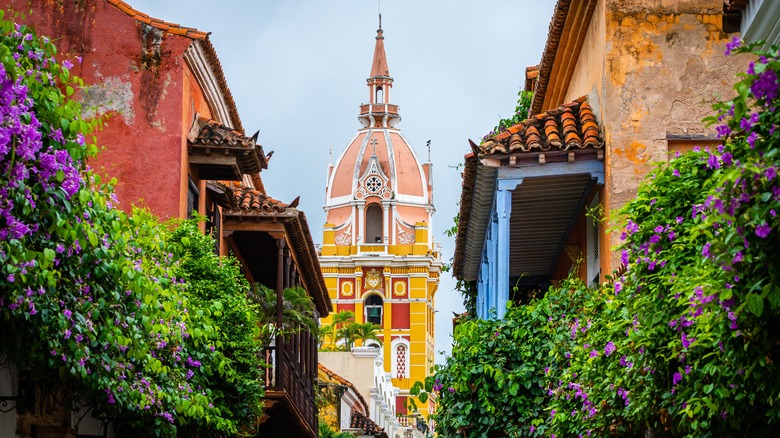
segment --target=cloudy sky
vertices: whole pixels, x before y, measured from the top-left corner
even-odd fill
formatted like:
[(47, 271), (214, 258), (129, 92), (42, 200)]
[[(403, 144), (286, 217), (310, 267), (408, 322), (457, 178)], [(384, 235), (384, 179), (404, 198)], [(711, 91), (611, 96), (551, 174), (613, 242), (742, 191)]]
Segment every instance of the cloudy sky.
[[(335, 160), (358, 130), (358, 105), (369, 100), (366, 80), (370, 72), (377, 25), (378, 0), (125, 0), (135, 8), (154, 17), (207, 31), (220, 59), (243, 124), (248, 134), (260, 129), (260, 142), (266, 151), (276, 151), (267, 171), (262, 174), (268, 195), (288, 203), (299, 195), (316, 243), (321, 243), (326, 172), (331, 146)], [(443, 244), (443, 260), (450, 261), (455, 243), (443, 233), (452, 226), (460, 194), (461, 180), (458, 165), (469, 150), (467, 139), (477, 140), (496, 125), (500, 117), (511, 115), (524, 80), (524, 68), (540, 61), (555, 0), (383, 0), (381, 5), (382, 19), (389, 70), (394, 79), (391, 103), (399, 104), (402, 121), (399, 127), (421, 158), (427, 158), (426, 141), (431, 139), (431, 160), (434, 164), (435, 239)], [(436, 298), (436, 350), (446, 353), (450, 352), (452, 312), (462, 312), (462, 298), (454, 289), (455, 281), (444, 272)], [(439, 353), (437, 363), (444, 359)]]

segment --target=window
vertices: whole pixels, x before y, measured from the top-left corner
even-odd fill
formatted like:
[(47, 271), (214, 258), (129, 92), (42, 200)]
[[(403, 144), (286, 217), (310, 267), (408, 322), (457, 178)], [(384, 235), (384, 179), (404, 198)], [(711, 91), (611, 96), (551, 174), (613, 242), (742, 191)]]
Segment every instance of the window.
[(391, 345), (392, 375), (393, 378), (409, 378), (410, 358), (410, 344), (408, 339), (402, 338), (398, 338), (393, 340)]
[(383, 314), (383, 302), (382, 298), (378, 295), (371, 295), (366, 299), (365, 304), (365, 321), (373, 323), (382, 326)]
[(376, 243), (383, 244), (383, 220), (382, 216), (383, 214), (381, 206), (377, 204), (371, 204), (366, 208), (365, 243), (369, 244)]
[(592, 285), (600, 283), (600, 265), (599, 254), (600, 250), (599, 233), (599, 220), (593, 217), (594, 215), (598, 216), (599, 206), (599, 201), (596, 197), (588, 208), (592, 214), (585, 217), (586, 223), (587, 255), (586, 259), (587, 267), (587, 282)]
[(406, 345), (402, 344), (398, 344), (396, 347), (396, 359), (395, 363), (396, 367), (396, 373), (395, 378), (405, 378), (406, 374), (406, 363), (407, 349)]
[(376, 89), (375, 103), (384, 103), (384, 101), (383, 90), (381, 86)]
[(188, 180), (188, 189), (187, 206), (187, 210), (186, 214), (188, 219), (193, 219), (193, 212), (197, 213), (198, 209), (199, 199), (199, 190), (197, 186), (191, 177)]

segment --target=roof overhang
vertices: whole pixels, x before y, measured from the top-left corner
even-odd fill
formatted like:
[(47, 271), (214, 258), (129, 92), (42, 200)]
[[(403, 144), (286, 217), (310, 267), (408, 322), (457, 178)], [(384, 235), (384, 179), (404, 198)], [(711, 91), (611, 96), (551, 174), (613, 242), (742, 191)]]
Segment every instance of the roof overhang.
[(502, 190), (511, 191), (510, 242), (510, 277), (522, 276), (549, 277), (582, 205), (597, 184), (604, 184), (604, 144), (601, 132), (586, 98), (582, 97), (570, 103), (538, 115), (511, 127), (477, 145), (471, 142), (472, 153), (466, 156), (465, 161), (453, 271), (454, 277), (469, 281), (477, 280), (489, 225), (496, 208), (496, 192)]
[(539, 67), (538, 75), (530, 110), (530, 116), (562, 104), (570, 82), (578, 58), (598, 0), (558, 0), (549, 28), (547, 40)]
[(258, 173), (263, 169), (267, 168), (267, 160), (261, 145), (257, 144), (258, 133), (251, 137), (247, 137), (229, 127), (214, 120), (196, 116), (191, 127), (187, 142), (189, 163), (198, 169), (198, 175), (201, 180), (241, 181), (244, 174), (253, 175)]
[(325, 317), (333, 310), (324, 280), (306, 216), (303, 212), (296, 209), (298, 199), (288, 205), (269, 197), (262, 192), (242, 186), (235, 187), (211, 182), (208, 187), (213, 193), (218, 204), (222, 206), (222, 227), (223, 233), (237, 250), (237, 256), (241, 262), (251, 273), (255, 281), (262, 282), (263, 277), (276, 276), (275, 272), (268, 271), (269, 261), (276, 261), (277, 249), (271, 239), (283, 238), (290, 250), (290, 254), (299, 270), (301, 282), (315, 304), (320, 317)]
[(184, 58), (187, 65), (194, 75), (214, 118), (230, 126), (243, 134), (244, 130), (232, 94), (229, 89), (219, 60), (215, 50), (208, 38), (201, 39), (195, 39), (185, 52)]

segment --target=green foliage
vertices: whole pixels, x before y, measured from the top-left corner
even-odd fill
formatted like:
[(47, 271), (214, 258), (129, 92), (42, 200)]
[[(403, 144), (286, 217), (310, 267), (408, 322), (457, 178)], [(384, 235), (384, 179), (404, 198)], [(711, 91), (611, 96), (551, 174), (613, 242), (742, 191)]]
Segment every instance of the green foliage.
[(259, 359), (258, 319), (245, 297), (248, 288), (233, 260), (219, 261), (211, 252), (213, 240), (198, 233), (195, 224), (185, 223), (173, 230), (145, 211), (135, 211), (132, 217), (117, 209), (112, 187), (86, 168), (84, 159), (95, 154), (96, 146), (83, 139), (99, 123), (82, 121), (79, 102), (67, 99), (82, 82), (69, 76), (67, 61), (57, 62), (55, 46), (26, 27), (0, 20), (0, 51), (2, 94), (0, 128), (3, 132), (0, 151), (0, 355), (10, 358), (44, 390), (55, 386), (65, 390), (74, 404), (93, 406), (98, 414), (139, 435), (175, 436), (179, 427), (215, 435), (235, 433), (253, 421), (260, 409)]
[[(780, 187), (778, 181), (780, 130), (780, 58), (776, 49), (760, 54), (735, 86), (736, 98), (716, 106), (717, 115), (709, 119), (723, 139), (723, 144), (711, 150), (696, 149), (658, 166), (620, 212), (625, 224), (619, 250), (626, 272), (600, 287), (590, 288), (571, 280), (523, 306), (510, 308), (504, 320), (463, 322), (456, 330), (452, 357), (429, 379), (414, 386), (412, 394), (438, 393), (437, 431), (446, 436), (646, 436), (651, 430), (686, 437), (729, 436), (773, 436), (780, 416), (780, 373), (774, 363), (780, 352), (777, 334), (780, 323), (780, 218)], [(746, 54), (754, 47), (741, 48), (735, 40), (728, 49)]]
[[(174, 266), (174, 273), (186, 286), (190, 318), (197, 323), (198, 328), (209, 336), (203, 342), (208, 349), (215, 349), (215, 354), (210, 360), (212, 367), (202, 367), (197, 381), (198, 385), (212, 389), (214, 407), (220, 411), (222, 417), (229, 419), (240, 429), (253, 427), (252, 422), (260, 415), (262, 398), (264, 392), (262, 384), (262, 364), (258, 360), (266, 343), (261, 340), (261, 324), (259, 306), (249, 300), (250, 285), (242, 274), (237, 260), (230, 257), (220, 257), (214, 253), (214, 238), (201, 234), (194, 219), (180, 223), (167, 239), (173, 246), (173, 257), (179, 261)], [(209, 359), (205, 353), (193, 360), (203, 361)]]
[[(354, 321), (354, 313), (351, 311), (340, 311), (332, 316), (331, 323), (320, 328), (321, 341), (319, 346), (322, 347), (322, 341), (324, 337), (328, 337), (331, 345), (326, 346), (324, 350), (337, 351), (349, 351), (358, 340), (364, 343), (369, 340), (377, 341), (381, 345), (382, 341), (379, 336), (381, 332), (381, 327), (373, 322), (358, 323)], [(338, 340), (340, 345), (335, 345), (334, 340)]]
[(282, 319), (283, 325), (280, 327), (276, 326), (277, 312), (277, 292), (261, 284), (256, 284), (252, 296), (259, 309), (259, 321), (262, 328), (261, 339), (263, 345), (269, 345), (276, 336), (288, 336), (305, 330), (317, 336), (318, 330), (318, 324), (315, 315), (315, 306), (305, 289), (301, 287), (293, 287), (284, 289), (282, 299)]
[(339, 432), (333, 431), (328, 424), (321, 420), (320, 419), (319, 426), (319, 435), (318, 433), (319, 438), (353, 438), (356, 436), (347, 432)]
[(514, 114), (508, 118), (500, 119), (498, 124), (486, 135), (482, 139), (482, 141), (497, 134), (510, 127), (518, 124), (527, 119), (534, 93), (523, 90), (518, 92), (518, 99)]

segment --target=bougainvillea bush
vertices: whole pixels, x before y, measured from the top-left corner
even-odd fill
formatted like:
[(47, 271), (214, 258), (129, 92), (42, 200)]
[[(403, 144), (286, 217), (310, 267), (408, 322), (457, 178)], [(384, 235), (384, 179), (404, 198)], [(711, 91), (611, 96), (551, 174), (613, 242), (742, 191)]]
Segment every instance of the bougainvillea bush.
[[(98, 149), (84, 140), (97, 123), (82, 120), (80, 103), (68, 98), (81, 83), (67, 71), (79, 59), (56, 61), (56, 47), (47, 38), (39, 38), (30, 28), (0, 19), (0, 356), (10, 359), (42, 389), (58, 388), (68, 406), (92, 406), (98, 415), (147, 434), (174, 435), (179, 425), (228, 435), (251, 423), (259, 412), (262, 392), (258, 380), (258, 368), (250, 366), (260, 347), (252, 327), (255, 320), (246, 299), (247, 286), (233, 262), (216, 263), (206, 256), (214, 244), (191, 225), (172, 233), (173, 225), (162, 226), (154, 216), (139, 211), (130, 216), (118, 209), (111, 188), (87, 168), (84, 160)], [(197, 272), (198, 265), (217, 270), (199, 283), (187, 283)], [(216, 283), (220, 283), (221, 299), (215, 299)], [(227, 327), (227, 316), (237, 326), (235, 331)]]
[[(780, 61), (776, 48), (762, 54), (734, 39), (726, 52), (756, 55), (735, 86), (736, 97), (715, 107), (716, 115), (709, 119), (721, 137), (721, 145), (697, 148), (656, 167), (639, 189), (636, 198), (622, 207), (619, 252), (626, 271), (600, 287), (588, 288), (571, 280), (550, 290), (544, 297), (509, 311), (505, 321), (468, 322), (456, 331), (452, 357), (423, 388), (439, 393), (438, 430), (453, 436), (773, 436), (780, 417), (780, 373), (774, 363), (780, 356), (780, 200), (777, 172), (780, 161)], [(487, 348), (492, 331), (501, 344), (493, 350)], [(513, 388), (512, 383), (520, 383), (515, 397)]]

